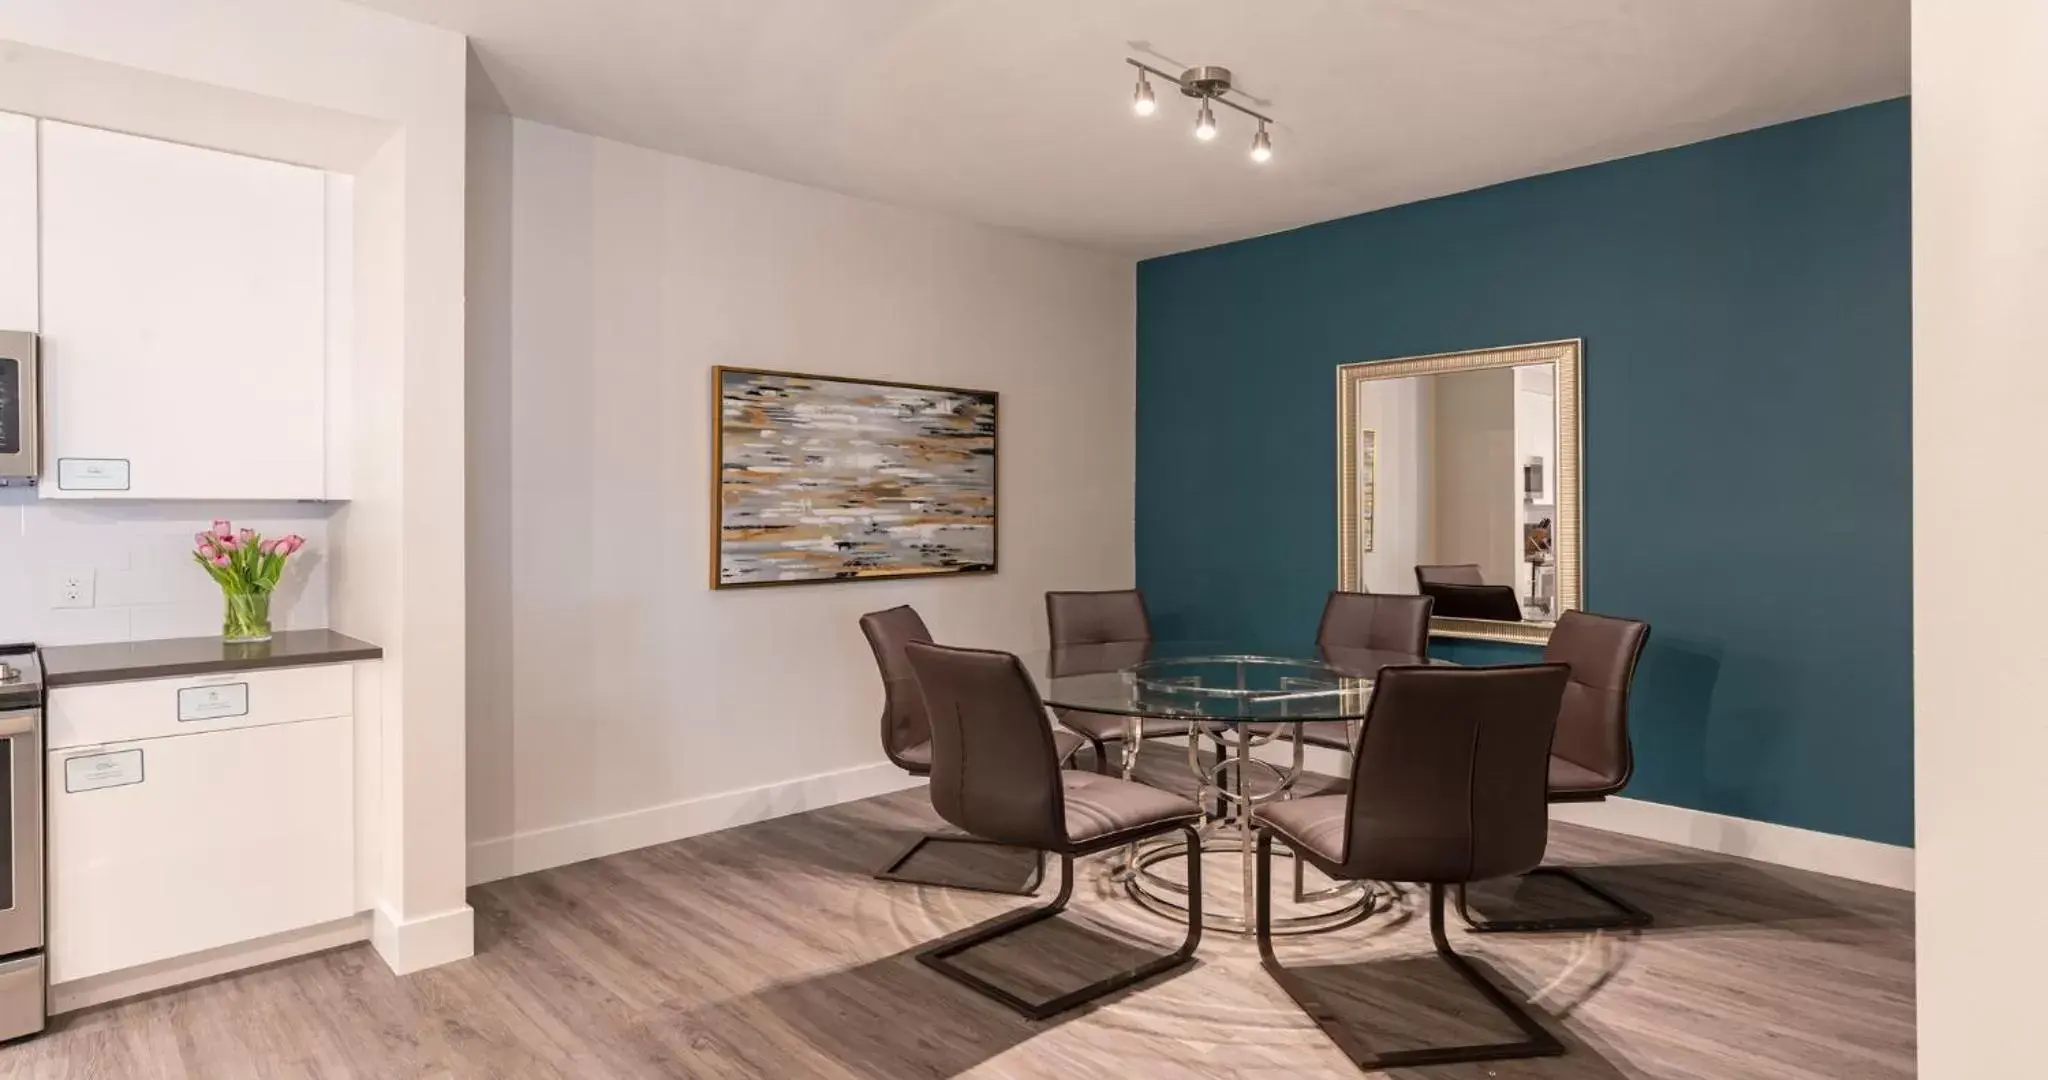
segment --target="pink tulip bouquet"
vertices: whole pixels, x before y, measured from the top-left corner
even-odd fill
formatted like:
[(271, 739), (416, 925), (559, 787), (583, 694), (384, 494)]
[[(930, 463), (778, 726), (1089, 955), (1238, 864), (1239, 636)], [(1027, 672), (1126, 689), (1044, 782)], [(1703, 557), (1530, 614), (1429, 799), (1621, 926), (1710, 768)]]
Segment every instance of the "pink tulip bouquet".
[(305, 547), (306, 539), (293, 533), (270, 540), (247, 528), (236, 530), (229, 521), (216, 519), (210, 530), (196, 534), (193, 558), (221, 586), (226, 604), (222, 636), (229, 642), (267, 641), (272, 637), (269, 616), (270, 596), (281, 578), (288, 558)]

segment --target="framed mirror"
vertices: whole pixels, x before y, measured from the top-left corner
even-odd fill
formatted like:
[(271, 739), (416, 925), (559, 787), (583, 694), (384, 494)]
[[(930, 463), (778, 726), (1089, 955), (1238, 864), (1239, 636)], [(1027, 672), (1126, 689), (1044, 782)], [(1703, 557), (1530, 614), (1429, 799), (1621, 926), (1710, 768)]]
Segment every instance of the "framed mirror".
[(1581, 341), (1570, 340), (1342, 365), (1337, 369), (1339, 588), (1353, 591), (1434, 596), (1433, 635), (1541, 644), (1561, 612), (1580, 608), (1582, 594), (1580, 436)]

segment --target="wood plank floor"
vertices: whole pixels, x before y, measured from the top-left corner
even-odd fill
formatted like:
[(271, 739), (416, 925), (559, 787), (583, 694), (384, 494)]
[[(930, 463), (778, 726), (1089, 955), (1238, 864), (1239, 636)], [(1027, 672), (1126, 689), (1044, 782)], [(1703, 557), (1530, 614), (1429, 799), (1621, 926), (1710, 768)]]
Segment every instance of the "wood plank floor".
[[(1361, 1075), (1262, 973), (1249, 940), (1210, 933), (1194, 966), (1052, 1022), (1030, 1023), (919, 966), (911, 956), (920, 947), (1029, 900), (876, 882), (867, 877), (917, 830), (937, 825), (920, 790), (808, 813), (474, 888), (477, 957), (400, 980), (360, 945), (59, 1018), (50, 1034), (0, 1050), (0, 1075), (15, 1080), (554, 1078), (732, 1078), (902, 1080), (913, 1078), (1347, 1078)], [(1596, 877), (1658, 914), (1658, 927), (1636, 935), (1454, 936), (1454, 944), (1536, 1004), (1571, 1050), (1565, 1058), (1399, 1071), (1404, 1080), (1502, 1078), (1880, 1080), (1914, 1075), (1911, 894), (1560, 825), (1553, 828), (1552, 861), (1602, 864)], [(1511, 1036), (1428, 951), (1425, 913), (1419, 909), (1281, 946), (1283, 962), (1303, 966), (1384, 1047)], [(1071, 912), (979, 957), (982, 970), (1012, 972), (1024, 987), (1075, 985), (1179, 934), (1120, 894), (1099, 857), (1084, 862)], [(1171, 755), (1146, 764), (1173, 773)]]

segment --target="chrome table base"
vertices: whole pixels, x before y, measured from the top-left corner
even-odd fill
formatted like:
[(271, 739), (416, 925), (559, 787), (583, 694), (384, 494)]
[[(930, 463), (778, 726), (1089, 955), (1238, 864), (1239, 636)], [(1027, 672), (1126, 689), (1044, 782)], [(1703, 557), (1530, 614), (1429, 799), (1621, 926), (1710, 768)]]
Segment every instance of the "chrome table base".
[[(1254, 749), (1274, 742), (1285, 723), (1238, 724), (1196, 721), (1188, 733), (1188, 765), (1200, 784), (1195, 802), (1206, 807), (1214, 800), (1221, 810), (1198, 827), (1202, 855), (1239, 855), (1241, 894), (1235, 912), (1205, 896), (1205, 928), (1248, 936), (1256, 930), (1256, 807), (1291, 796), (1305, 769), (1303, 743), (1292, 739), (1292, 759), (1285, 767), (1251, 756)], [(1294, 863), (1291, 912), (1272, 917), (1274, 934), (1304, 934), (1328, 931), (1355, 924), (1386, 906), (1379, 886), (1361, 882), (1337, 883), (1311, 891), (1306, 887), (1304, 862), (1282, 848), (1279, 853)], [(1161, 864), (1189, 858), (1188, 842), (1163, 839), (1128, 846), (1111, 874), (1143, 908), (1178, 921), (1187, 918), (1187, 886), (1155, 870)], [(1134, 718), (1124, 743), (1122, 774), (1128, 780), (1135, 771), (1138, 721)], [(1209, 765), (1201, 760), (1200, 746), (1205, 738), (1227, 749), (1228, 755)], [(1254, 791), (1249, 782), (1255, 773), (1264, 773), (1266, 791)]]

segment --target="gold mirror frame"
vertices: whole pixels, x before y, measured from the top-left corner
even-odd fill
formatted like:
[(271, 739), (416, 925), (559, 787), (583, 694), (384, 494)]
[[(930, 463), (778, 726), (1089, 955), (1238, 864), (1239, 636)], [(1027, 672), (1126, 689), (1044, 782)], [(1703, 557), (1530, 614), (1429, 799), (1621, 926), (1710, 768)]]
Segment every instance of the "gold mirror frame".
[[(1358, 519), (1361, 508), (1357, 472), (1357, 388), (1361, 382), (1544, 363), (1555, 364), (1557, 413), (1557, 490), (1553, 545), (1558, 611), (1580, 610), (1582, 602), (1581, 378), (1582, 340), (1572, 339), (1550, 342), (1339, 365), (1337, 372), (1339, 589), (1355, 592), (1360, 586)], [(1543, 645), (1549, 638), (1550, 626), (1530, 623), (1433, 617), (1430, 632), (1437, 636)]]

